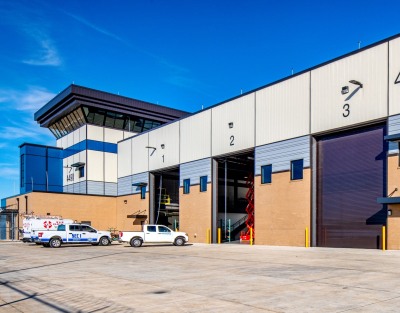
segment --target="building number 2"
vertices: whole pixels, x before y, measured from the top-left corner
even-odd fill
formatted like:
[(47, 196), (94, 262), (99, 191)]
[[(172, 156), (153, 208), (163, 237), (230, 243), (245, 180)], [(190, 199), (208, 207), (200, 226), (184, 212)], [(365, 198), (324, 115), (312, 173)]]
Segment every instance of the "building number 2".
[(233, 146), (234, 144), (234, 136), (232, 136), (234, 135), (230, 136), (230, 146)]
[(344, 112), (342, 113), (343, 117), (348, 117), (350, 114), (350, 105), (348, 104), (344, 104), (343, 107)]

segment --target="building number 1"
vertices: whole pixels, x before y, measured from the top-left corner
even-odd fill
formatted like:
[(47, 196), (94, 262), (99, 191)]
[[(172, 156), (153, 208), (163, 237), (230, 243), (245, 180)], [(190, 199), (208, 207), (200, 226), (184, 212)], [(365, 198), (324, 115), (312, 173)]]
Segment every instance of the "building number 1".
[(343, 117), (348, 117), (350, 114), (350, 105), (348, 104), (344, 104), (343, 107), (344, 112), (342, 113)]
[(162, 155), (162, 160), (164, 164), (164, 155)]

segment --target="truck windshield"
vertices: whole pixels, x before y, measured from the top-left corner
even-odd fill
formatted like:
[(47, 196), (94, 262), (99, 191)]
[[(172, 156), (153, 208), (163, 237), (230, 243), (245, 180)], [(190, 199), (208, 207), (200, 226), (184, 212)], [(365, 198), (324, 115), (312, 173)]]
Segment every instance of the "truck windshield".
[(65, 225), (61, 224), (63, 225), (58, 225), (57, 230), (58, 231), (65, 231)]

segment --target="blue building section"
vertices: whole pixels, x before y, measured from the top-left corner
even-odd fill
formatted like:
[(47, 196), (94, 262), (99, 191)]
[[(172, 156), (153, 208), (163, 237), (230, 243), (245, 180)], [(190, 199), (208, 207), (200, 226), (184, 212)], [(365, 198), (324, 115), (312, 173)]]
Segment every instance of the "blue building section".
[(20, 192), (21, 194), (32, 191), (40, 191), (63, 192), (62, 166), (63, 156), (63, 151), (61, 148), (25, 143), (20, 146)]

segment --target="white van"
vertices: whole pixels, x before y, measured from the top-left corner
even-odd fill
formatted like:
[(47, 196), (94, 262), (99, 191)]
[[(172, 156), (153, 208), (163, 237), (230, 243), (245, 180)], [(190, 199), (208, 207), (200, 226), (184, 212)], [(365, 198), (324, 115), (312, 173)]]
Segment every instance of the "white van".
[(23, 225), (22, 236), (23, 234), (22, 242), (33, 242), (35, 238), (31, 238), (32, 232), (34, 230), (57, 230), (58, 225), (75, 222), (71, 219), (64, 219), (60, 216), (46, 216), (26, 215), (23, 220)]

